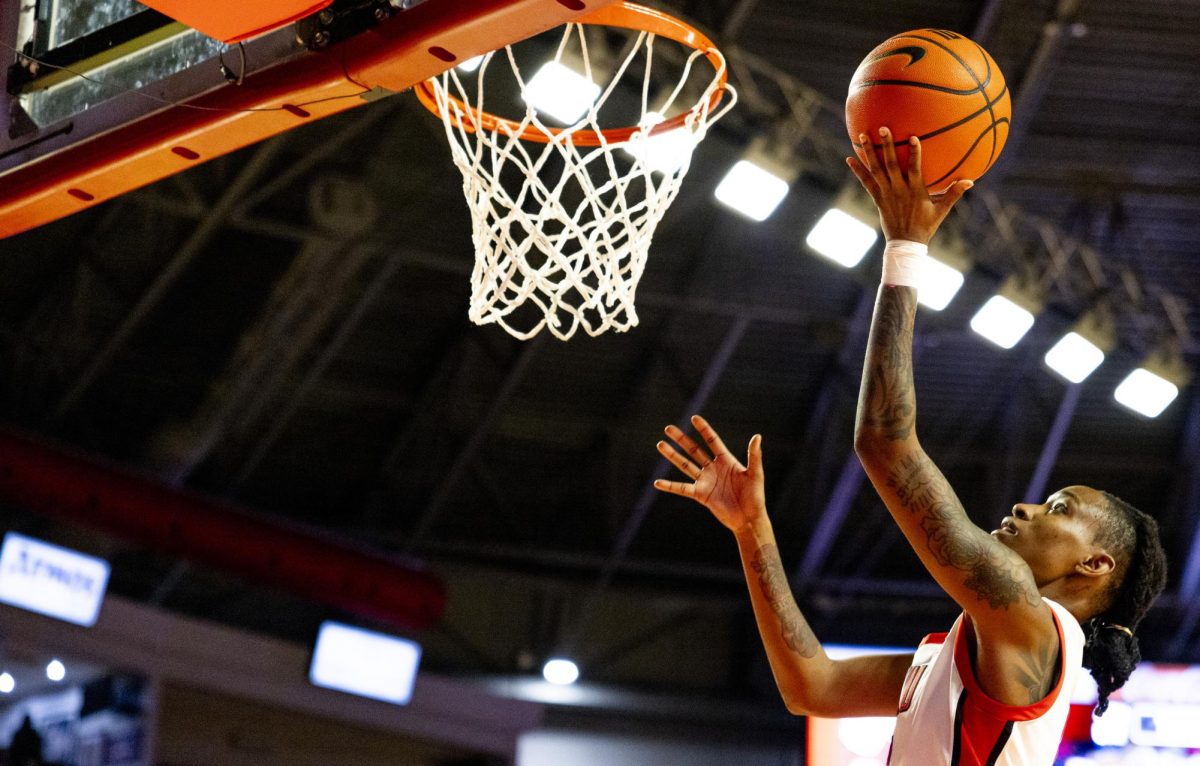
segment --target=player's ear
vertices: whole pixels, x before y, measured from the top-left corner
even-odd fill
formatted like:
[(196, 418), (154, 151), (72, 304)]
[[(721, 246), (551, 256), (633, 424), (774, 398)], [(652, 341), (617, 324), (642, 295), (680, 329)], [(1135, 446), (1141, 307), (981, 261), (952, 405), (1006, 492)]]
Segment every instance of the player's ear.
[(1111, 555), (1104, 551), (1095, 551), (1086, 558), (1076, 564), (1076, 573), (1086, 576), (1097, 577), (1106, 575), (1112, 572), (1115, 568), (1115, 560)]

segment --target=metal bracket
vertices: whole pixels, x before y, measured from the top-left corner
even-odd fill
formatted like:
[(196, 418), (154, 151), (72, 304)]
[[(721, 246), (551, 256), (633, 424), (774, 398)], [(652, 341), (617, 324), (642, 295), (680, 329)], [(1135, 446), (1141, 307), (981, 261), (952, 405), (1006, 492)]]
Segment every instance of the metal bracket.
[(320, 11), (296, 22), (297, 41), (314, 52), (360, 34), (392, 16), (396, 11), (395, 6), (386, 0), (340, 0)]

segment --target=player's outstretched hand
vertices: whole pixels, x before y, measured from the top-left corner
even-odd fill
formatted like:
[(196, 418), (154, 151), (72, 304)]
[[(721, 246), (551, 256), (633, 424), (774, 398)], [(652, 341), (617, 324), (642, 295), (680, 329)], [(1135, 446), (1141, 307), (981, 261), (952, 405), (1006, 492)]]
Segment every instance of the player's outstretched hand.
[(692, 482), (657, 481), (653, 484), (658, 490), (693, 499), (708, 508), (723, 525), (736, 532), (765, 514), (764, 476), (762, 466), (761, 436), (755, 435), (748, 445), (747, 465), (743, 466), (731, 453), (711, 426), (701, 416), (693, 415), (691, 423), (707, 445), (707, 451), (676, 426), (667, 426), (664, 433), (678, 446), (679, 450), (664, 440), (657, 443), (657, 450)]
[(903, 239), (927, 244), (952, 208), (974, 182), (967, 180), (958, 181), (942, 194), (930, 196), (922, 178), (922, 147), (916, 135), (909, 139), (909, 167), (907, 172), (900, 168), (890, 128), (879, 128), (883, 159), (882, 165), (876, 156), (872, 142), (866, 134), (860, 134), (858, 143), (855, 147), (857, 157), (847, 157), (847, 163), (878, 208), (885, 237), (889, 240)]

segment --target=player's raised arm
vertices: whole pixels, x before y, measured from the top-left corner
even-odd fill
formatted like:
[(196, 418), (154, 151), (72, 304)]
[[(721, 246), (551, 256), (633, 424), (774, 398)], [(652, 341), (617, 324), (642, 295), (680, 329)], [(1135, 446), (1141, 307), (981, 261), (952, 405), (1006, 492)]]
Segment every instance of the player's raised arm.
[(656, 489), (690, 498), (703, 505), (735, 535), (757, 623), (776, 682), (787, 707), (793, 714), (835, 717), (895, 715), (903, 679), (912, 660), (912, 654), (861, 657), (845, 661), (830, 660), (794, 600), (765, 507), (761, 437), (755, 436), (749, 444), (746, 466), (736, 459), (707, 422), (697, 415), (691, 420), (707, 447), (702, 447), (679, 429), (668, 425), (666, 435), (678, 448), (660, 440), (657, 450), (691, 481), (681, 482), (658, 480)]
[[(881, 130), (884, 157), (881, 165), (866, 139), (857, 159), (847, 161), (878, 207), (887, 241), (883, 281), (878, 294), (863, 371), (855, 433), (855, 448), (870, 479), (926, 568), (971, 617), (979, 634), (981, 669), (1027, 665), (993, 683), (994, 696), (1025, 705), (1024, 688), (1035, 700), (1053, 680), (1059, 642), (1049, 608), (1043, 603), (1030, 568), (1020, 556), (971, 522), (946, 479), (922, 448), (916, 434), (916, 403), (912, 367), (912, 339), (916, 308), (916, 276), (928, 242), (949, 211), (971, 184), (960, 181), (942, 196), (931, 199), (920, 176), (920, 142), (910, 142), (912, 168), (907, 173), (899, 168), (890, 133)], [(1014, 693), (1014, 677), (1022, 684)]]

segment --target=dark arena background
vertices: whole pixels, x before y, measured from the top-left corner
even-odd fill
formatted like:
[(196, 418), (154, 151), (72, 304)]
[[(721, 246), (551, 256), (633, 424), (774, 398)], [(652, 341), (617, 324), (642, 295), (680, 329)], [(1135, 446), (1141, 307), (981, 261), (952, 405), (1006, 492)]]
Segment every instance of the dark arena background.
[[(524, 341), (467, 320), (474, 252), (470, 217), (442, 124), (402, 88), (372, 88), (286, 112), (295, 123), (207, 156), (184, 146), (157, 182), (119, 165), (110, 178), (135, 189), (109, 197), (76, 185), (43, 222), (15, 225), (53, 167), (68, 173), (127, 150), (120, 128), (165, 121), (174, 101), (252, 97), (258, 70), (342, 65), (338, 45), (374, 45), (390, 27), (458, 2), (341, 0), (261, 36), (221, 43), (130, 1), (2, 0), (0, 49), (7, 83), (0, 151), (0, 439), (0, 747), (10, 747), (27, 716), (49, 764), (65, 766), (617, 766), (883, 765), (891, 719), (817, 721), (787, 714), (765, 661), (732, 536), (701, 507), (651, 489), (671, 468), (654, 451), (664, 425), (701, 411), (737, 453), (762, 433), (768, 505), (798, 603), (822, 641), (843, 653), (904, 649), (949, 626), (959, 611), (929, 577), (871, 488), (851, 447), (855, 405), (883, 244), (878, 238), (855, 257), (821, 255), (809, 234), (831, 207), (855, 211), (842, 106), (860, 60), (887, 37), (909, 29), (952, 29), (984, 45), (1006, 75), (1013, 115), (1004, 152), (945, 224), (943, 240), (965, 281), (944, 309), (920, 309), (914, 351), (920, 438), (980, 527), (993, 530), (1014, 504), (1076, 483), (1105, 488), (1156, 517), (1170, 562), (1168, 587), (1138, 631), (1145, 661), (1104, 717), (1092, 720), (1095, 689), (1077, 688), (1059, 765), (1200, 764), (1200, 126), (1200, 0), (698, 0), (648, 3), (696, 25), (724, 52), (740, 100), (698, 146), (678, 197), (657, 229), (636, 297), (638, 327), (564, 342), (544, 332)], [(788, 192), (760, 222), (715, 197), (735, 162), (764, 157)], [(976, 314), (997, 293), (1028, 309), (1033, 326), (1006, 349), (980, 335)], [(1073, 329), (1105, 351), (1102, 363), (1077, 384), (1047, 366), (1047, 353)], [(1138, 368), (1156, 374), (1174, 393), (1151, 416), (1117, 389)], [(530, 18), (569, 18), (599, 1), (523, 0)], [(593, 60), (613, 61), (630, 37), (594, 29), (587, 40)], [(554, 676), (553, 658), (573, 661), (578, 680)]]

